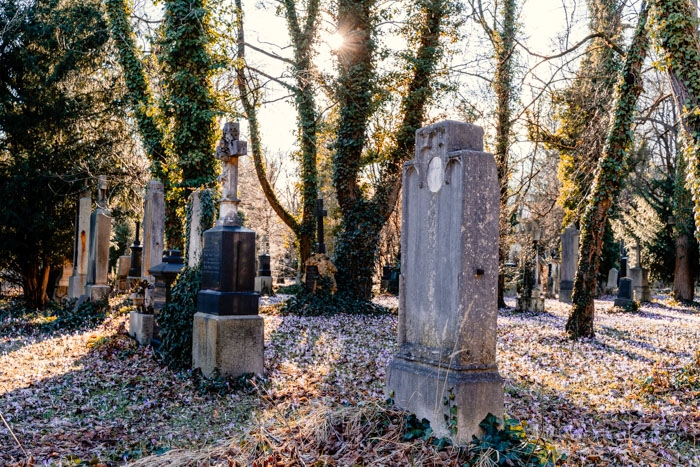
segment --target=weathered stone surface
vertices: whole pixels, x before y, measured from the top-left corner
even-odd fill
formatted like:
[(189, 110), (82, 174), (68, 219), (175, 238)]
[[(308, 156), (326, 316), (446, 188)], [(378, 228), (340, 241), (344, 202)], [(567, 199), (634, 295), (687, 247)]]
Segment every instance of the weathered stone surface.
[(92, 206), (92, 198), (89, 190), (85, 190), (80, 196), (78, 203), (78, 212), (76, 220), (76, 228), (75, 237), (73, 271), (69, 281), (69, 285), (68, 294), (69, 298), (78, 298), (84, 293), (87, 282), (87, 275), (89, 255), (90, 227), (90, 221)]
[(608, 276), (606, 287), (609, 289), (613, 289), (617, 288), (618, 284), (618, 275), (619, 271), (615, 268), (611, 268), (609, 271)]
[(561, 254), (562, 258), (561, 267), (561, 278), (559, 294), (559, 302), (572, 303), (572, 295), (576, 270), (578, 262), (579, 236), (580, 232), (572, 226), (567, 227), (561, 237)]
[(477, 431), (478, 423), (489, 413), (503, 417), (503, 383), (496, 366), (499, 188), (493, 156), (482, 152), (483, 130), (477, 126), (448, 120), (416, 131), (416, 158), (403, 166), (403, 211), (401, 245), (402, 257), (399, 300), (399, 349), (387, 371), (387, 386), (397, 405), (428, 419), (437, 433), (448, 434), (443, 414), (450, 409), (442, 404), (450, 389), (454, 390), (457, 409), (457, 441), (469, 441)]
[(137, 340), (140, 345), (150, 345), (153, 337), (154, 327), (154, 314), (146, 314), (134, 311), (131, 311), (129, 318), (129, 335)]
[(193, 328), (193, 368), (200, 368), (204, 376), (211, 376), (216, 369), (221, 376), (237, 377), (247, 373), (262, 375), (264, 371), (264, 319), (259, 316), (220, 316), (199, 312), (195, 314)]
[(91, 302), (96, 302), (108, 299), (111, 287), (107, 285), (92, 285), (88, 284), (86, 287), (86, 294)]
[(147, 184), (144, 210), (143, 233), (143, 245), (141, 265), (141, 277), (148, 278), (150, 283), (154, 283), (155, 279), (148, 274), (148, 269), (161, 263), (164, 247), (164, 218), (165, 214), (164, 193), (163, 183), (159, 181), (153, 180)]
[(188, 247), (187, 252), (187, 263), (189, 267), (194, 267), (198, 265), (201, 259), (203, 238), (203, 231), (201, 226), (202, 214), (201, 194), (203, 190), (197, 190), (191, 193), (189, 200), (191, 216), (190, 221), (189, 230), (187, 234)]
[(256, 293), (263, 295), (273, 295), (273, 278), (270, 276), (257, 276), (255, 279), (254, 289)]
[(630, 268), (630, 277), (632, 284), (633, 298), (640, 302), (647, 302), (651, 300), (651, 296), (648, 278), (648, 271), (646, 268), (638, 267)]
[(89, 256), (87, 280), (87, 285), (106, 285), (108, 280), (109, 258), (109, 249), (111, 238), (111, 223), (112, 219), (108, 211), (99, 208), (91, 215), (91, 238), (89, 252)]

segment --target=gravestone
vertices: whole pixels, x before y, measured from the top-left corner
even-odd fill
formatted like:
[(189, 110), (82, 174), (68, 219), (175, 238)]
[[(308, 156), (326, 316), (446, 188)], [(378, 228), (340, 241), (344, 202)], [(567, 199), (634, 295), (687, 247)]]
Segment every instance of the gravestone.
[(142, 257), (142, 248), (139, 238), (140, 225), (137, 221), (135, 239), (131, 247), (131, 258), (127, 281), (129, 288), (133, 290), (129, 297), (135, 309), (130, 312), (129, 321), (129, 335), (133, 337), (142, 345), (150, 345), (153, 337), (155, 325), (155, 318), (150, 309), (145, 306), (145, 286), (149, 283), (141, 277)]
[(127, 279), (130, 268), (131, 260), (131, 255), (123, 255), (118, 258), (117, 269), (117, 290), (120, 292), (125, 292), (127, 289)]
[(53, 299), (57, 301), (68, 297), (68, 294), (70, 282), (70, 277), (72, 276), (73, 268), (72, 264), (66, 260), (61, 268), (61, 273), (58, 279), (57, 279), (53, 295)]
[(258, 313), (259, 295), (254, 292), (255, 264), (255, 233), (241, 226), (237, 211), (237, 207), (240, 201), (237, 196), (238, 158), (247, 154), (247, 142), (239, 140), (239, 125), (229, 122), (224, 125), (223, 136), (216, 150), (217, 157), (222, 160), (222, 194), (219, 219), (216, 226), (204, 233), (202, 257), (202, 289), (198, 294), (198, 303), (193, 325), (193, 368), (200, 368), (204, 376), (210, 376), (216, 372), (222, 376), (238, 377), (245, 373), (262, 374), (264, 369), (264, 320)]
[(621, 278), (619, 275), (618, 279), (618, 283), (619, 285), (619, 280), (623, 277), (629, 277), (628, 257), (625, 256), (621, 258), (620, 265), (620, 274), (622, 274)]
[(273, 281), (271, 270), (270, 254), (264, 253), (258, 256), (258, 262), (259, 266), (255, 280), (254, 291), (263, 295), (269, 296), (274, 294), (272, 289)]
[(73, 271), (69, 279), (68, 296), (70, 298), (77, 299), (85, 293), (85, 287), (87, 283), (87, 275), (89, 255), (90, 227), (90, 219), (92, 207), (92, 201), (90, 189), (86, 189), (80, 195), (77, 208), (75, 227), (75, 235), (73, 265)]
[(614, 306), (626, 307), (628, 305), (633, 302), (632, 295), (632, 280), (626, 277), (620, 279), (617, 297), (614, 302)]
[(131, 251), (130, 266), (127, 276), (127, 288), (134, 288), (141, 281), (142, 253), (143, 248), (139, 239), (140, 227), (140, 223), (136, 221), (136, 230), (135, 239), (130, 248)]
[(642, 302), (648, 302), (651, 300), (651, 296), (648, 278), (648, 269), (641, 267), (641, 247), (638, 242), (632, 247), (634, 262), (634, 267), (630, 268), (629, 272), (629, 276), (632, 281), (633, 298), (637, 301)]
[[(504, 410), (503, 381), (498, 372), (496, 360), (497, 287), (498, 279), (499, 186), (493, 155), (483, 152), (483, 129), (474, 125), (452, 121), (444, 121), (418, 130), (416, 136), (415, 159), (404, 164), (403, 175), (401, 251), (402, 255), (399, 302), (398, 352), (387, 368), (387, 391), (398, 406), (416, 414), (418, 419), (427, 418), (438, 435), (449, 435), (445, 414), (456, 429), (455, 440), (464, 443), (480, 432), (479, 424), (489, 412), (502, 418)], [(450, 413), (451, 408), (456, 409), (456, 416)]]
[(85, 294), (92, 301), (99, 301), (108, 298), (110, 290), (108, 283), (109, 259), (109, 250), (111, 238), (111, 215), (107, 208), (107, 180), (106, 176), (99, 176), (98, 181), (98, 195), (97, 206), (90, 218), (90, 237), (87, 282)]
[(143, 244), (141, 264), (141, 277), (148, 279), (152, 285), (155, 281), (154, 277), (148, 275), (148, 269), (161, 263), (164, 249), (164, 220), (165, 216), (164, 193), (164, 185), (159, 181), (153, 180), (147, 183), (146, 192), (146, 197), (144, 207), (143, 234)]
[(608, 273), (608, 277), (606, 287), (607, 291), (611, 291), (617, 288), (618, 284), (618, 273), (619, 271), (615, 268), (611, 268)]
[(578, 262), (579, 237), (580, 233), (573, 225), (569, 225), (561, 236), (561, 278), (559, 292), (559, 302), (572, 303), (572, 295), (576, 270)]
[(189, 267), (194, 267), (200, 264), (202, 252), (202, 237), (204, 231), (201, 224), (202, 220), (202, 194), (204, 190), (199, 189), (190, 194), (189, 198), (190, 210), (190, 221), (188, 225), (187, 240), (187, 263)]

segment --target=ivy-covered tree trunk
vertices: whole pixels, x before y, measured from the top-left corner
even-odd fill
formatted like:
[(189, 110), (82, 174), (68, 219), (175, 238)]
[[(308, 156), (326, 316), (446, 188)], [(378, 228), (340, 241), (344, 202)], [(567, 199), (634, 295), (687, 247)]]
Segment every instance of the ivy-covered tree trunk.
[(294, 95), (298, 118), (298, 127), (301, 149), (302, 211), (300, 222), (281, 204), (267, 177), (262, 149), (255, 93), (251, 91), (251, 79), (246, 76), (242, 0), (236, 0), (238, 30), (237, 35), (238, 48), (237, 83), (242, 105), (249, 123), (253, 159), (256, 173), (264, 194), (274, 211), (280, 218), (294, 233), (299, 244), (300, 262), (303, 270), (306, 260), (311, 256), (316, 225), (315, 212), (316, 200), (318, 196), (317, 147), (317, 114), (313, 87), (312, 52), (318, 30), (320, 0), (309, 0), (306, 6), (306, 18), (301, 25), (294, 1), (284, 0), (283, 5), (294, 53), (294, 60), (289, 62), (296, 84), (292, 86), (280, 81)]
[(435, 71), (441, 54), (440, 36), (444, 21), (450, 10), (450, 4), (443, 0), (429, 0), (420, 4), (420, 14), (415, 18), (419, 25), (415, 39), (416, 51), (409, 59), (409, 81), (401, 102), (401, 121), (396, 131), (395, 144), (387, 153), (381, 164), (381, 172), (372, 197), (368, 198), (359, 183), (363, 152), (367, 142), (367, 126), (373, 107), (374, 82), (375, 74), (373, 56), (375, 49), (374, 36), (377, 19), (374, 15), (375, 0), (340, 0), (338, 4), (338, 28), (347, 40), (343, 51), (339, 53), (339, 75), (337, 96), (340, 107), (333, 163), (333, 180), (341, 213), (341, 230), (336, 240), (335, 264), (338, 270), (336, 277), (339, 291), (364, 299), (370, 298), (373, 275), (381, 230), (394, 209), (400, 192), (403, 163), (413, 157), (415, 148), (415, 132), (423, 124), (427, 103), (432, 94), (431, 82), (435, 77)]
[[(683, 137), (683, 154), (678, 156), (679, 163), (687, 164), (687, 173), (685, 177), (685, 187), (692, 195), (694, 202), (695, 236), (700, 235), (700, 168), (700, 70), (700, 44), (698, 38), (698, 21), (694, 3), (684, 0), (652, 0), (650, 11), (650, 28), (661, 57), (661, 62), (668, 74), (675, 102), (680, 112)], [(677, 299), (692, 300), (694, 276), (697, 271), (697, 259), (693, 257), (693, 247), (698, 243), (690, 241), (691, 231), (683, 214), (683, 202), (692, 203), (682, 192), (676, 191), (674, 202), (674, 214), (676, 218), (677, 246), (674, 282), (674, 295)], [(677, 177), (677, 189), (681, 190), (680, 181)]]
[(689, 190), (685, 187), (686, 165), (684, 155), (679, 151), (676, 164), (676, 173), (673, 204), (674, 221), (674, 232), (676, 236), (675, 249), (674, 282), (673, 294), (675, 299), (681, 301), (692, 301), (694, 297), (695, 280), (698, 269), (698, 259), (697, 242), (693, 236), (695, 229), (693, 218), (693, 202)]
[(632, 126), (638, 98), (643, 89), (643, 83), (641, 69), (649, 48), (649, 41), (646, 31), (648, 8), (644, 2), (640, 13), (637, 26), (623, 66), (617, 87), (612, 126), (610, 127), (602, 156), (599, 162), (591, 192), (587, 200), (587, 207), (581, 219), (581, 234), (579, 252), (579, 262), (574, 283), (572, 310), (566, 324), (566, 330), (572, 338), (587, 337), (594, 337), (594, 299), (597, 283), (596, 279), (604, 237), (606, 221), (628, 171), (629, 150), (632, 143)]
[(47, 294), (47, 290), (50, 270), (50, 266), (41, 266), (41, 261), (39, 257), (33, 257), (24, 261), (22, 268), (23, 293), (27, 304), (33, 308), (40, 309), (44, 309), (50, 300)]
[(214, 147), (218, 131), (216, 123), (217, 103), (212, 90), (210, 80), (216, 65), (210, 53), (213, 36), (209, 15), (209, 6), (206, 0), (164, 0), (165, 12), (162, 33), (159, 43), (161, 50), (159, 57), (163, 79), (164, 91), (161, 102), (161, 109), (173, 128), (168, 137), (172, 159), (176, 161), (171, 178), (171, 189), (167, 201), (177, 206), (177, 222), (166, 224), (166, 236), (170, 247), (183, 246), (185, 209), (188, 198), (192, 191), (200, 187), (212, 187), (218, 180), (219, 164), (215, 157)]
[(509, 166), (509, 152), (512, 139), (512, 105), (514, 94), (513, 72), (515, 60), (515, 43), (517, 31), (516, 11), (518, 3), (514, 0), (505, 0), (501, 8), (498, 26), (492, 29), (486, 22), (485, 16), (481, 13), (477, 18), (493, 44), (496, 64), (496, 69), (493, 80), (493, 89), (496, 96), (496, 130), (494, 154), (500, 186), (499, 248), (499, 276), (497, 293), (498, 307), (505, 307), (504, 295), (505, 275), (504, 266), (508, 251), (507, 239), (510, 229), (510, 211), (508, 203), (510, 194), (508, 187), (510, 173)]

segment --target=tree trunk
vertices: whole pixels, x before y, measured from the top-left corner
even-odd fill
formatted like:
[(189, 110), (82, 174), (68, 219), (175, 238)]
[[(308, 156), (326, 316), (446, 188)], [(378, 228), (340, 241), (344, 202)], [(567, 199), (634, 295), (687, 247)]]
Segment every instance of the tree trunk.
[(26, 263), (22, 269), (23, 293), (29, 307), (36, 309), (44, 309), (49, 301), (48, 297), (46, 293), (47, 289), (49, 276), (51, 269), (49, 265), (42, 267), (39, 266), (40, 262), (37, 257), (31, 262)]
[(443, 0), (432, 0), (421, 3), (423, 19), (417, 38), (418, 47), (411, 61), (411, 76), (401, 103), (402, 120), (396, 133), (396, 144), (389, 152), (384, 161), (374, 195), (370, 200), (364, 197), (359, 181), (362, 154), (366, 143), (367, 122), (373, 109), (373, 84), (374, 79), (372, 30), (374, 22), (371, 12), (375, 5), (374, 0), (355, 1), (343, 0), (339, 2), (339, 28), (349, 40), (347, 53), (339, 53), (340, 71), (338, 91), (340, 114), (333, 165), (333, 180), (342, 216), (341, 233), (337, 236), (335, 261), (338, 289), (360, 298), (371, 298), (372, 278), (374, 273), (381, 231), (394, 209), (401, 189), (402, 164), (414, 156), (415, 148), (415, 133), (422, 125), (428, 100), (432, 95), (431, 83), (441, 53), (440, 36), (448, 6)]
[(676, 240), (676, 252), (674, 274), (674, 299), (681, 301), (692, 301), (694, 297), (694, 284), (695, 280), (693, 268), (691, 264), (691, 259), (693, 255), (691, 254), (688, 235), (684, 234), (679, 234)]
[(598, 165), (594, 182), (581, 223), (581, 238), (579, 250), (579, 261), (574, 283), (572, 311), (566, 324), (566, 330), (572, 338), (594, 337), (594, 300), (597, 284), (596, 279), (603, 243), (606, 223), (610, 209), (620, 190), (628, 169), (629, 148), (632, 142), (632, 126), (638, 97), (643, 89), (643, 83), (641, 69), (649, 47), (649, 41), (645, 30), (648, 13), (647, 4), (643, 3), (637, 26), (629, 48), (617, 87), (613, 123), (608, 133), (603, 153)]

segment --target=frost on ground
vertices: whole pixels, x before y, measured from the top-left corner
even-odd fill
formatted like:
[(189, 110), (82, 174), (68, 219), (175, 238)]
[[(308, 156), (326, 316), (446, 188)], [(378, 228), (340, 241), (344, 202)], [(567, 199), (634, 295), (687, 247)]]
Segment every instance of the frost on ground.
[[(68, 334), (19, 333), (12, 322), (0, 326), (0, 410), (20, 445), (0, 422), (0, 466), (31, 454), (37, 462), (67, 462), (71, 459), (94, 460), (123, 465), (124, 460), (169, 452), (174, 449), (199, 450), (214, 443), (247, 436), (255, 423), (262, 427), (304, 416), (311, 407), (331, 410), (384, 403), (385, 368), (396, 348), (397, 315), (313, 317), (281, 316), (269, 310), (265, 314), (265, 362), (268, 380), (254, 391), (221, 395), (205, 392), (188, 373), (174, 373), (164, 368), (150, 349), (139, 347), (125, 334), (126, 315), (113, 316), (96, 329)], [(499, 311), (498, 363), (505, 382), (507, 414), (527, 422), (531, 434), (551, 440), (558, 450), (569, 455), (565, 465), (637, 465), (700, 466), (700, 370), (692, 372), (700, 339), (700, 311), (658, 299), (635, 313), (613, 313), (611, 299), (596, 302), (596, 338), (574, 342), (567, 339), (563, 330), (570, 306), (548, 299), (545, 313), (517, 313), (508, 308)], [(381, 305), (396, 309), (396, 298), (383, 296)], [(262, 305), (274, 305), (278, 298)]]

